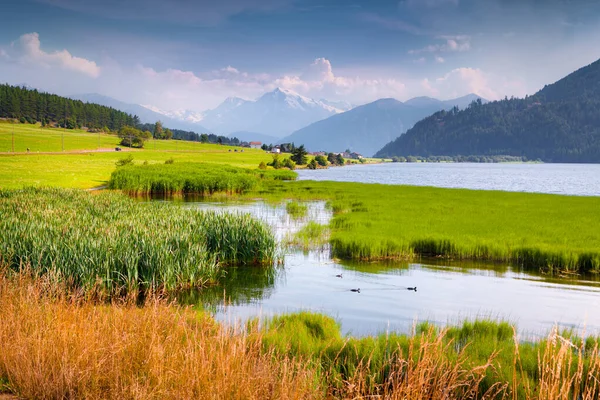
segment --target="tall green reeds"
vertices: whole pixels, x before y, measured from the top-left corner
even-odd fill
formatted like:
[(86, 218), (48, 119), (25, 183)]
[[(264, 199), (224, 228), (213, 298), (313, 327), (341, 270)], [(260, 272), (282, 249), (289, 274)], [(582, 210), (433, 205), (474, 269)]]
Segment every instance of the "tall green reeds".
[(25, 189), (13, 191), (0, 191), (0, 258), (13, 269), (28, 267), (38, 274), (49, 274), (76, 287), (113, 293), (141, 289), (170, 289), (205, 285), (216, 280), (227, 265), (272, 265), (276, 257), (276, 240), (270, 229), (263, 223), (247, 215), (220, 214), (182, 208), (168, 203), (138, 203), (122, 194), (114, 193), (91, 194), (83, 191), (55, 189)]
[(215, 164), (189, 163), (175, 163), (173, 164), (158, 164), (119, 167), (112, 173), (109, 185), (109, 189), (119, 189), (131, 194), (187, 194), (210, 195), (220, 192), (231, 194), (241, 194), (256, 188), (262, 180), (293, 180), (297, 175), (291, 171), (254, 170)]

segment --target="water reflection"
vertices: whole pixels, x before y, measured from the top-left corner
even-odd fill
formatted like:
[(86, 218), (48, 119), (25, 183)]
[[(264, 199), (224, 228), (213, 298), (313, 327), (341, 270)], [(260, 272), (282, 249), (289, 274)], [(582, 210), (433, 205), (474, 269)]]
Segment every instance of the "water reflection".
[[(409, 332), (415, 321), (429, 321), (440, 324), (457, 323), (467, 318), (483, 317), (508, 320), (516, 323), (522, 334), (545, 334), (556, 324), (566, 327), (580, 329), (585, 327), (588, 334), (600, 333), (600, 280), (596, 277), (575, 277), (560, 279), (518, 270), (502, 263), (456, 262), (440, 259), (422, 259), (417, 262), (383, 262), (373, 263), (340, 261), (331, 259), (328, 251), (312, 251), (306, 252), (284, 249), (286, 254), (283, 266), (267, 269), (242, 267), (230, 269), (218, 286), (180, 295), (180, 301), (210, 309), (219, 320), (227, 322), (302, 310), (309, 310), (326, 313), (340, 321), (343, 332), (358, 335), (372, 334), (390, 330)], [(274, 230), (279, 240), (298, 230), (310, 219), (327, 224), (332, 215), (323, 202), (310, 202), (307, 218), (295, 219), (286, 214), (285, 204), (272, 205), (260, 202), (234, 203), (194, 202), (185, 204), (186, 207), (217, 210), (221, 212), (247, 212), (267, 222)], [(417, 286), (417, 293), (407, 289)], [(360, 293), (350, 291), (360, 287)]]

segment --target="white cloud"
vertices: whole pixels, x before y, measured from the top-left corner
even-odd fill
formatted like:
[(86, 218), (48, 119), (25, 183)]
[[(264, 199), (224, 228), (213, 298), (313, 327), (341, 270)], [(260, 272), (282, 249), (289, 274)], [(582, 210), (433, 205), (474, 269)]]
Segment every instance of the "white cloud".
[(471, 40), (470, 36), (464, 35), (458, 35), (450, 36), (447, 35), (443, 36), (439, 36), (436, 38), (445, 42), (440, 44), (429, 45), (425, 47), (420, 49), (410, 50), (408, 54), (418, 54), (427, 52), (431, 53), (446, 52), (463, 52), (467, 51), (471, 49)]
[(96, 79), (100, 74), (100, 67), (93, 61), (71, 55), (67, 50), (56, 51), (52, 52), (46, 52), (41, 49), (41, 44), (38, 33), (34, 33), (23, 34), (16, 43), (15, 41), (12, 46), (16, 53), (16, 58), (23, 63), (29, 63), (42, 66), (48, 68), (56, 67), (85, 74)]
[[(525, 94), (524, 84), (486, 73), (479, 69), (469, 68), (460, 68), (432, 77), (417, 76), (394, 79), (404, 71), (375, 73), (372, 69), (356, 72), (339, 73), (327, 58), (321, 57), (292, 73), (250, 73), (229, 65), (219, 69), (201, 72), (171, 68), (161, 70), (144, 65), (130, 66), (121, 65), (110, 58), (104, 58), (101, 66), (92, 61), (72, 56), (67, 50), (56, 52), (46, 52), (40, 48), (40, 37), (36, 34), (23, 35), (12, 47), (6, 48), (11, 59), (0, 58), (0, 75), (12, 84), (23, 83), (62, 95), (96, 92), (130, 103), (149, 104), (165, 110), (189, 109), (199, 111), (214, 107), (231, 95), (253, 100), (278, 86), (296, 91), (308, 97), (361, 104), (385, 97), (392, 97), (402, 100), (426, 94), (442, 98), (452, 98), (474, 92), (488, 99), (496, 99), (506, 94), (519, 96)], [(441, 57), (437, 55), (438, 69), (442, 68)], [(426, 62), (425, 57), (421, 57), (417, 62)]]
[(425, 79), (420, 82), (421, 89), (426, 91), (430, 96), (437, 96), (446, 99), (459, 97), (469, 93), (474, 93), (489, 100), (496, 100), (508, 93), (517, 96), (524, 96), (526, 91), (524, 82), (517, 80), (510, 80), (503, 77), (488, 73), (476, 68), (463, 67), (454, 69), (440, 77), (432, 80)]
[(444, 63), (445, 61), (445, 59), (443, 57), (439, 56), (435, 56), (435, 61), (438, 63)]

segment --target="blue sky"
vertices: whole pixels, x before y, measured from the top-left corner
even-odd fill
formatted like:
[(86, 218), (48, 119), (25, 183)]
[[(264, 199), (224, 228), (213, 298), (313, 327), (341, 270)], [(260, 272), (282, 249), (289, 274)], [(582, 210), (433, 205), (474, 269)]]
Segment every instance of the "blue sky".
[(405, 0), (401, 1), (225, 0), (215, 1), (167, 0), (5, 0), (2, 5), (3, 22), (0, 26), (0, 80), (14, 84), (23, 83), (60, 94), (96, 92), (129, 102), (145, 104), (168, 110), (181, 109), (201, 110), (214, 107), (229, 95), (252, 99), (280, 85), (309, 97), (348, 101), (359, 105), (386, 96), (401, 100), (424, 95), (447, 99), (473, 92), (490, 99), (529, 94), (600, 57), (600, 3), (589, 0)]

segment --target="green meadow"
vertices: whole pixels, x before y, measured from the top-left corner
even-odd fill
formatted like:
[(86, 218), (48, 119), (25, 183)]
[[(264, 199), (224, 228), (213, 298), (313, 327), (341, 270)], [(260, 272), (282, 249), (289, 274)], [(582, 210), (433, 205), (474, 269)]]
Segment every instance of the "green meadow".
[[(248, 172), (256, 168), (260, 161), (271, 160), (271, 155), (262, 151), (209, 144), (180, 142), (181, 149), (187, 146), (196, 150), (152, 150), (153, 142), (149, 141), (144, 149), (125, 152), (93, 152), (82, 154), (28, 154), (0, 156), (0, 188), (17, 188), (29, 186), (43, 186), (89, 188), (107, 184), (114, 172), (111, 186), (133, 193), (168, 192), (198, 192), (205, 194), (225, 191), (232, 195), (278, 201), (285, 199), (327, 199), (335, 214), (329, 228), (333, 255), (339, 258), (362, 260), (415, 259), (420, 256), (495, 261), (556, 274), (600, 272), (600, 202), (599, 198), (490, 191), (481, 191), (334, 182), (283, 182), (277, 179), (261, 179)], [(134, 166), (117, 168), (115, 163), (132, 154)], [(277, 172), (271, 169), (257, 174), (280, 174), (290, 180), (294, 174), (288, 170)], [(302, 215), (296, 203), (290, 203), (290, 214)], [(156, 146), (173, 146), (175, 141), (156, 141)], [(172, 165), (163, 164), (170, 159), (175, 160)], [(20, 125), (24, 129), (34, 126)]]
[[(134, 159), (134, 164), (152, 163), (163, 163), (171, 158), (176, 162), (196, 162), (228, 164), (234, 166), (248, 168), (256, 168), (261, 161), (268, 162), (273, 158), (262, 150), (175, 140), (149, 140), (142, 150), (125, 148), (120, 152), (113, 151), (120, 139), (113, 135), (88, 133), (80, 130), (67, 130), (52, 128), (42, 128), (38, 125), (22, 124), (14, 124), (15, 132), (15, 153), (11, 153), (12, 123), (0, 123), (0, 188), (19, 188), (29, 186), (46, 186), (72, 188), (90, 188), (105, 185), (115, 169), (115, 163), (131, 154)], [(61, 151), (61, 138), (64, 134), (65, 152)], [(100, 147), (96, 146), (100, 139)], [(25, 152), (29, 146), (30, 152)], [(49, 152), (55, 154), (43, 154)]]

